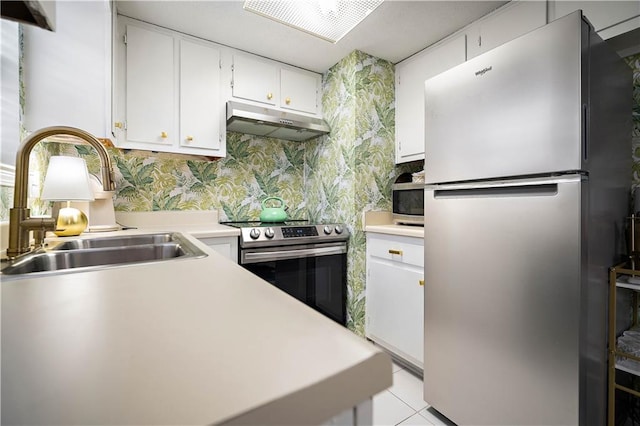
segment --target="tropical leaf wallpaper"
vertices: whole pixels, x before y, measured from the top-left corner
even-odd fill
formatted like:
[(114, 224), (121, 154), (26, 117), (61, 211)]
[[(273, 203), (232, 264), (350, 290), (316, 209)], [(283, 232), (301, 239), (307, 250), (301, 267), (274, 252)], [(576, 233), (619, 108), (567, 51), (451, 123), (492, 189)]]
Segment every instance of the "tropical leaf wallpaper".
[[(278, 196), (286, 201), (289, 216), (293, 218), (307, 218), (304, 200), (304, 144), (288, 141), (258, 137), (229, 132), (227, 136), (227, 157), (212, 161), (201, 157), (140, 151), (124, 151), (109, 147), (109, 153), (113, 161), (116, 175), (116, 194), (114, 205), (117, 211), (200, 210), (221, 210), (221, 220), (241, 220), (258, 219), (262, 200), (269, 196)], [(53, 154), (73, 155), (85, 158), (90, 172), (99, 176), (99, 161), (92, 148), (84, 145), (56, 144), (48, 143)]]
[[(120, 211), (197, 210), (219, 209), (223, 220), (239, 220), (258, 219), (261, 208), (261, 201), (268, 196), (278, 196), (285, 200), (290, 218), (306, 218), (321, 222), (345, 222), (351, 233), (348, 256), (348, 327), (363, 336), (365, 317), (365, 237), (361, 221), (362, 212), (369, 210), (389, 210), (391, 206), (391, 184), (400, 173), (418, 171), (422, 166), (421, 161), (394, 166), (395, 109), (394, 104), (394, 65), (355, 50), (323, 75), (323, 108), (325, 117), (332, 129), (331, 134), (305, 143), (293, 142), (234, 133), (227, 133), (227, 157), (215, 160), (200, 157), (108, 148), (116, 170), (116, 186), (115, 208)], [(30, 170), (34, 181), (41, 183), (49, 155), (76, 155), (85, 158), (92, 173), (99, 175), (99, 162), (89, 146), (47, 142), (32, 153)], [(633, 186), (640, 186), (640, 54), (625, 58), (634, 71)], [(0, 187), (0, 218), (6, 221), (13, 197), (12, 188)], [(40, 201), (35, 195), (30, 202), (34, 214), (45, 214), (49, 205)]]
[(361, 219), (363, 211), (374, 210), (391, 210), (391, 186), (397, 175), (405, 170), (416, 171), (423, 167), (421, 162), (411, 164), (396, 168), (394, 164), (395, 104), (394, 65), (359, 51), (354, 51), (325, 73), (323, 81), (323, 112), (332, 130), (328, 136), (307, 143), (305, 167), (307, 197), (306, 202), (310, 218), (319, 222), (344, 222), (351, 233), (348, 256), (348, 327), (360, 335), (364, 335), (365, 312), (366, 252), (364, 231)]

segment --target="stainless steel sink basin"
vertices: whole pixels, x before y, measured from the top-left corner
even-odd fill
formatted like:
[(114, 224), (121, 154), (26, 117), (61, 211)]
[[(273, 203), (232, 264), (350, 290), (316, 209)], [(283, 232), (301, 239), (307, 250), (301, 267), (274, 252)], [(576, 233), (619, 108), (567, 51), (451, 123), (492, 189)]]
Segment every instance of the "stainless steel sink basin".
[(76, 272), (128, 264), (154, 262), (206, 256), (207, 255), (179, 233), (163, 233), (89, 239), (80, 239), (67, 241), (25, 256), (14, 261), (2, 270), (2, 275), (38, 274)]
[(154, 245), (175, 242), (178, 234), (172, 233), (160, 233), (156, 234), (150, 234), (123, 236), (109, 237), (90, 239), (78, 239), (56, 243), (51, 243), (47, 249), (56, 251), (61, 250), (71, 250), (95, 248), (126, 247), (144, 245)]

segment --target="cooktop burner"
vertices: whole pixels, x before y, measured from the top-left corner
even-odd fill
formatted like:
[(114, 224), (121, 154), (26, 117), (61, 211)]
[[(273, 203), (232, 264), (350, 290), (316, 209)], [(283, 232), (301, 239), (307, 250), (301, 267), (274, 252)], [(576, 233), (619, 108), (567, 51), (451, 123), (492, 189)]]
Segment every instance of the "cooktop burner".
[(307, 224), (310, 222), (304, 219), (292, 219), (282, 222), (272, 222), (250, 221), (239, 221), (221, 222), (221, 224), (230, 226), (241, 229), (244, 228), (264, 227), (287, 226), (295, 226)]
[(284, 245), (303, 244), (322, 243), (336, 241), (345, 241), (349, 238), (349, 233), (344, 224), (312, 224), (305, 220), (290, 220), (283, 222), (277, 222), (273, 223), (256, 221), (240, 222), (220, 222), (222, 224), (241, 229), (241, 234), (239, 239), (241, 248), (249, 247), (268, 246), (274, 247)]

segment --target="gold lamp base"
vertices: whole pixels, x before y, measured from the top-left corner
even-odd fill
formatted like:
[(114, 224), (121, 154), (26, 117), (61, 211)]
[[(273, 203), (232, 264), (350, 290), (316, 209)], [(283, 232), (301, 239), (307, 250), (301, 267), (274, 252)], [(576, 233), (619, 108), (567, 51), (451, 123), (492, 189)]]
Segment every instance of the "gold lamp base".
[(81, 211), (75, 208), (70, 207), (60, 208), (57, 221), (57, 225), (54, 233), (58, 236), (75, 236), (79, 235), (87, 228), (88, 220), (85, 214)]

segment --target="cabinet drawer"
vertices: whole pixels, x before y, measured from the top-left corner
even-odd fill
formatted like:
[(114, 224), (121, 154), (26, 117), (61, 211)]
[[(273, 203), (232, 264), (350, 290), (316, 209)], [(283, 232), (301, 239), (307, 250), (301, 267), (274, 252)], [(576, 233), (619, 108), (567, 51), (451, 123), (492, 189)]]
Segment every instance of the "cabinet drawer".
[(384, 259), (422, 267), (424, 266), (424, 244), (422, 239), (409, 237), (388, 235), (384, 234), (375, 234), (369, 233), (367, 236), (367, 251), (369, 255)]

